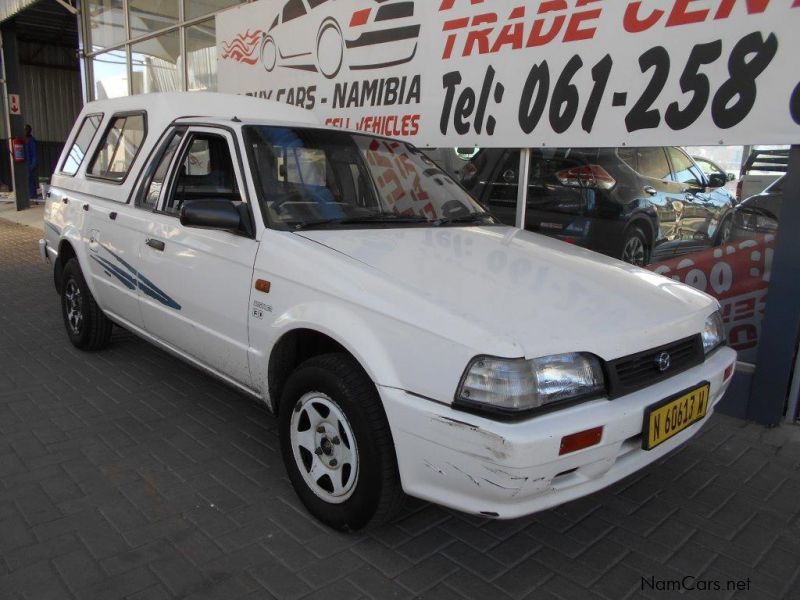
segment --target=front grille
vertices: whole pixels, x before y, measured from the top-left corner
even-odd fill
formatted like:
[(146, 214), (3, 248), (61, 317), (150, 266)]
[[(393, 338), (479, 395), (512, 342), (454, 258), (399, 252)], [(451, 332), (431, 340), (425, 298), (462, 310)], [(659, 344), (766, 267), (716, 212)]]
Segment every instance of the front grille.
[[(678, 341), (642, 352), (617, 359), (607, 363), (607, 373), (609, 397), (614, 398), (628, 394), (678, 374), (703, 362), (704, 358), (702, 339), (699, 334)], [(664, 352), (668, 353), (670, 358), (670, 367), (661, 372), (657, 363), (658, 357)]]

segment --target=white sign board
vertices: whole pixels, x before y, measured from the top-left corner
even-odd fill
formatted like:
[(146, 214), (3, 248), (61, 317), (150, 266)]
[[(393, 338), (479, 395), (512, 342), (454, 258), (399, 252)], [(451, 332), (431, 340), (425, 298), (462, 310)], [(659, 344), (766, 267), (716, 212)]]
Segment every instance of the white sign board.
[(12, 115), (20, 115), (21, 111), (20, 98), (18, 94), (8, 94), (8, 103), (9, 113)]
[(260, 0), (217, 15), (219, 90), (269, 98), (312, 109), (328, 124), (408, 139), (422, 146), (579, 146), (745, 144), (787, 144), (800, 142), (800, 0), (387, 0)]

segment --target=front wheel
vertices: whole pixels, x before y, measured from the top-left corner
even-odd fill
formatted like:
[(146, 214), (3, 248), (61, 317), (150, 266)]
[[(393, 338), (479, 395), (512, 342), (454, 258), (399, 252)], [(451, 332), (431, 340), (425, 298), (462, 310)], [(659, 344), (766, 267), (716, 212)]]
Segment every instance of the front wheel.
[(66, 330), (71, 343), (78, 348), (84, 350), (99, 350), (107, 346), (110, 340), (112, 331), (112, 323), (105, 315), (97, 304), (90, 291), (83, 275), (77, 259), (73, 258), (66, 263), (63, 271), (61, 293), (62, 314)]
[(402, 503), (403, 496), (399, 481), (393, 443), (384, 411), (375, 386), (360, 366), (348, 355), (335, 353), (313, 357), (299, 366), (288, 378), (279, 406), (279, 425), (282, 455), (292, 485), (307, 509), (319, 520), (338, 530), (357, 530), (367, 525), (377, 525), (390, 519)]
[(650, 249), (647, 238), (643, 231), (638, 226), (631, 226), (626, 230), (623, 242), (622, 254), (620, 258), (625, 262), (642, 267), (648, 264), (650, 259)]

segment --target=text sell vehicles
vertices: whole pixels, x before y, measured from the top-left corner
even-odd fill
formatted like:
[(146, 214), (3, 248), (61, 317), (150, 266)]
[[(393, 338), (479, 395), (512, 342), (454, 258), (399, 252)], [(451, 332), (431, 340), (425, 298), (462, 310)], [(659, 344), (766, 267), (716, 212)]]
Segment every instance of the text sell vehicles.
[(418, 150), (402, 142), (322, 127), (302, 109), (244, 97), (194, 93), (149, 95), (88, 103), (79, 117), (53, 179), (45, 213), (45, 238), (40, 243), (43, 257), (53, 265), (68, 337), (79, 349), (98, 350), (107, 344), (115, 322), (265, 402), (277, 414), (284, 462), (297, 493), (314, 516), (339, 529), (354, 529), (388, 519), (405, 493), (475, 514), (513, 519), (596, 491), (659, 459), (698, 432), (727, 388), (737, 355), (725, 345), (717, 301), (689, 287), (628, 264), (536, 234), (500, 224)]

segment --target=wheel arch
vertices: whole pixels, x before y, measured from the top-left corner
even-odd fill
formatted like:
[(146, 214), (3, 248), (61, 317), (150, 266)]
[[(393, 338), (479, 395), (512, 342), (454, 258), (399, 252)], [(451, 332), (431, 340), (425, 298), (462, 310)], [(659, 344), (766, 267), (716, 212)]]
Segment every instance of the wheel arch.
[(304, 324), (297, 326), (282, 333), (270, 350), (267, 365), (267, 385), (270, 408), (277, 414), (283, 389), (291, 373), (301, 364), (312, 357), (330, 353), (341, 353), (350, 356), (363, 370), (373, 383), (377, 383), (377, 376), (364, 359), (364, 354), (341, 340), (340, 336), (324, 328)]
[(652, 248), (657, 236), (656, 234), (657, 226), (653, 221), (652, 217), (645, 213), (639, 212), (633, 214), (629, 219), (623, 231), (623, 236), (633, 227), (639, 226), (643, 231)]
[(59, 242), (57, 258), (54, 263), (53, 277), (56, 290), (59, 294), (61, 293), (64, 267), (70, 259), (75, 258), (77, 259), (77, 253), (72, 242), (68, 239), (63, 239)]

